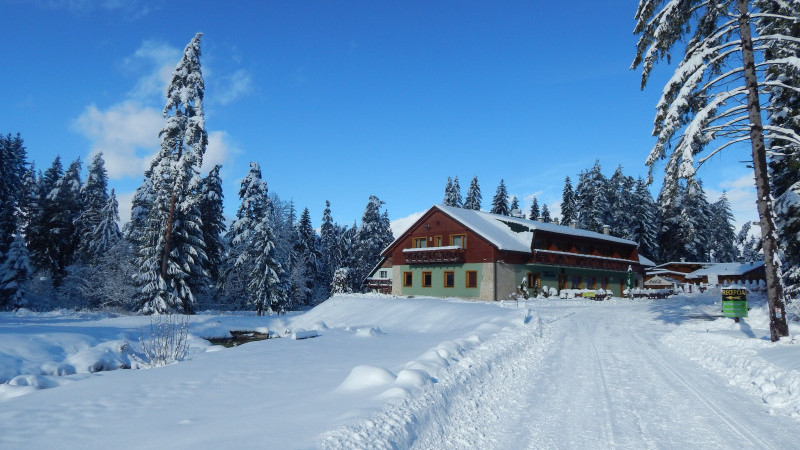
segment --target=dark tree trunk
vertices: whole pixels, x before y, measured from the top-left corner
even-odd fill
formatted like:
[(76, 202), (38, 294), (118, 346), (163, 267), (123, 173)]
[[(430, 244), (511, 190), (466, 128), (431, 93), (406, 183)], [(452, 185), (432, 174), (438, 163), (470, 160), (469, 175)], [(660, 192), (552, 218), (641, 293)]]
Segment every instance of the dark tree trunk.
[(770, 335), (773, 342), (784, 336), (788, 336), (788, 328), (785, 315), (785, 306), (782, 300), (782, 291), (776, 263), (777, 236), (773, 216), (762, 122), (759, 101), (757, 76), (754, 61), (754, 55), (747, 0), (736, 0), (740, 15), (739, 24), (742, 43), (742, 52), (745, 82), (748, 94), (748, 113), (750, 124), (750, 134), (757, 194), (757, 204), (763, 238), (763, 248), (770, 318)]

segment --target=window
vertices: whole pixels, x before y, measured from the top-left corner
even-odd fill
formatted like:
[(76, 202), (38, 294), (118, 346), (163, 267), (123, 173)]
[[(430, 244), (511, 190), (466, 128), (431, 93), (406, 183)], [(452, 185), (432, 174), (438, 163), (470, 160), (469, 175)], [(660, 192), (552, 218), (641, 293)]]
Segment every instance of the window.
[(589, 278), (588, 285), (587, 287), (590, 289), (597, 289), (597, 277), (593, 276)]
[(382, 278), (388, 278), (388, 271), (386, 270), (381, 270), (379, 273), (379, 277)]
[(427, 238), (423, 237), (419, 238), (413, 238), (412, 247), (415, 248), (426, 248), (427, 246)]
[(403, 275), (403, 285), (404, 287), (408, 287), (412, 286), (413, 280), (413, 276), (412, 272), (404, 272)]
[(422, 287), (431, 287), (432, 285), (432, 273), (429, 271), (425, 271), (423, 272), (422, 273)]
[(607, 277), (603, 277), (602, 280), (602, 289), (607, 290), (609, 290), (609, 278)]
[(466, 287), (469, 288), (476, 288), (478, 284), (477, 273), (477, 271), (466, 271)]
[(571, 289), (581, 289), (582, 287), (582, 281), (580, 276), (572, 276), (571, 279)]
[(444, 287), (449, 288), (455, 287), (454, 286), (454, 272), (452, 271), (445, 271), (444, 274)]
[(431, 246), (435, 247), (439, 247), (442, 246), (442, 237), (440, 236), (435, 236), (431, 238)]
[(530, 272), (527, 275), (528, 288), (541, 288), (541, 274), (537, 272)]
[(457, 235), (451, 235), (450, 238), (450, 244), (451, 246), (455, 246), (463, 248), (466, 248), (466, 235), (464, 234), (461, 234)]

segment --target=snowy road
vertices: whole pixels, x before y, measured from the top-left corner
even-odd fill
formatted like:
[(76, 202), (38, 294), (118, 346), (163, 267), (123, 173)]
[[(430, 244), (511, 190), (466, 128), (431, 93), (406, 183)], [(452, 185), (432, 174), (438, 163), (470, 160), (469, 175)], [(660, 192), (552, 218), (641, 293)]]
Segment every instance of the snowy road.
[(0, 374), (14, 381), (0, 384), (0, 449), (180, 448), (193, 449), (239, 448), (418, 449), (800, 449), (800, 327), (792, 325), (793, 338), (769, 343), (766, 310), (758, 306), (741, 325), (713, 317), (719, 314), (718, 294), (653, 301), (543, 300), (495, 303), (423, 298), (339, 296), (305, 313), (287, 317), (200, 315), (192, 317), (191, 332), (196, 336), (219, 335), (231, 329), (319, 329), (321, 337), (307, 340), (272, 339), (225, 350), (195, 336), (192, 360), (153, 369), (93, 372), (89, 369), (134, 351), (136, 330), (149, 320), (145, 317), (68, 314), (0, 314)]
[[(535, 449), (548, 448), (628, 448), (779, 449), (798, 448), (797, 423), (786, 416), (771, 415), (761, 400), (667, 349), (659, 341), (675, 325), (659, 321), (659, 304), (581, 305), (570, 306), (531, 303), (531, 314), (534, 318), (524, 332), (499, 333), (497, 338), (484, 344), (486, 353), (497, 357), (476, 365), (473, 361), (462, 361), (460, 367), (442, 379), (436, 388), (438, 399), (430, 392), (416, 403), (408, 402), (372, 418), (367, 428), (346, 430), (354, 435), (362, 434), (358, 440), (336, 440), (339, 447), (388, 438), (388, 447), (410, 445), (420, 449), (457, 448)], [(415, 434), (399, 440), (369, 432), (391, 423), (403, 423), (400, 412), (406, 410), (420, 422), (405, 428), (414, 428)], [(422, 404), (434, 405), (434, 411), (417, 411)]]

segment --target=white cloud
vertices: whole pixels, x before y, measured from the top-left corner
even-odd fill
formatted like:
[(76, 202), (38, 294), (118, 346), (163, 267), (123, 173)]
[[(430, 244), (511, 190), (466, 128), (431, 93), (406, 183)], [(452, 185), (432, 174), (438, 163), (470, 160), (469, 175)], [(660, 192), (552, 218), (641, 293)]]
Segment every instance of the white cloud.
[(406, 231), (418, 220), (423, 216), (426, 211), (422, 211), (420, 212), (413, 213), (406, 217), (397, 219), (391, 221), (390, 226), (392, 231), (395, 238), (399, 237)]
[(180, 50), (165, 43), (153, 41), (144, 41), (134, 54), (124, 59), (123, 67), (130, 72), (141, 74), (135, 86), (129, 93), (130, 97), (144, 101), (158, 99), (164, 100), (166, 88), (180, 59)]
[(124, 225), (126, 223), (130, 221), (132, 204), (132, 200), (135, 194), (135, 191), (124, 193), (116, 193), (119, 209), (120, 223)]
[(126, 101), (112, 106), (106, 110), (101, 110), (94, 105), (89, 105), (73, 124), (73, 128), (91, 141), (91, 155), (102, 151), (110, 179), (140, 176), (159, 147), (158, 133), (164, 122), (161, 112), (153, 108), (145, 107), (134, 101)]
[(213, 131), (209, 132), (207, 149), (203, 157), (203, 163), (201, 169), (202, 172), (208, 172), (215, 164), (224, 164), (232, 154), (238, 153), (238, 149), (228, 142), (230, 139), (226, 131)]
[(252, 92), (252, 77), (249, 72), (243, 69), (239, 69), (230, 75), (223, 78), (214, 97), (221, 105), (227, 105)]
[(758, 216), (756, 202), (757, 198), (755, 188), (755, 183), (752, 174), (748, 174), (732, 180), (724, 180), (717, 184), (719, 189), (709, 188), (705, 188), (706, 196), (709, 202), (714, 202), (718, 201), (724, 191), (731, 206), (731, 210), (734, 216), (734, 227), (738, 230), (746, 221), (758, 221)]

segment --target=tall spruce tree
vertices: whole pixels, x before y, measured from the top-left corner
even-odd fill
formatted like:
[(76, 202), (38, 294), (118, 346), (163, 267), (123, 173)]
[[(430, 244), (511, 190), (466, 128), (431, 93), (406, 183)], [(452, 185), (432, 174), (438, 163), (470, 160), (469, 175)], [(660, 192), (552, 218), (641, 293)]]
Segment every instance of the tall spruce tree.
[[(658, 105), (653, 134), (658, 139), (646, 161), (652, 173), (656, 161), (667, 158), (664, 184), (676, 184), (679, 178), (691, 179), (696, 171), (695, 157), (712, 143), (718, 147), (700, 160), (701, 164), (714, 154), (740, 142), (749, 141), (756, 183), (758, 213), (761, 223), (772, 342), (789, 335), (778, 265), (778, 246), (768, 172), (765, 140), (778, 139), (800, 144), (800, 137), (790, 128), (773, 124), (763, 125), (761, 110), (761, 94), (776, 84), (776, 79), (766, 78), (764, 74), (774, 70), (776, 76), (798, 67), (797, 61), (775, 52), (766, 51), (776, 48), (789, 48), (797, 44), (790, 31), (779, 25), (774, 33), (753, 37), (752, 24), (754, 16), (764, 30), (766, 23), (796, 22), (798, 8), (790, 2), (780, 3), (793, 9), (773, 14), (767, 5), (773, 3), (766, 0), (641, 0), (637, 9), (635, 33), (640, 35), (632, 68), (643, 66), (642, 89), (646, 83), (654, 65), (662, 58), (670, 58), (672, 49), (679, 42), (686, 42), (684, 56), (664, 89)], [(778, 81), (793, 91), (800, 87), (786, 85), (792, 79), (782, 78)]]
[(734, 262), (739, 260), (740, 256), (736, 244), (736, 234), (734, 230), (733, 224), (734, 217), (726, 195), (724, 191), (719, 200), (709, 206), (709, 225), (708, 242), (710, 258), (712, 262)]
[(492, 204), (491, 213), (496, 214), (508, 216), (510, 213), (507, 190), (503, 179), (501, 179), (495, 194), (493, 198)]
[(81, 183), (80, 177), (81, 163), (79, 159), (73, 161), (44, 200), (44, 218), (48, 239), (46, 246), (47, 261), (54, 286), (58, 287), (66, 274), (67, 268), (74, 260), (79, 240), (76, 223), (82, 212), (80, 197)]
[(81, 213), (76, 222), (76, 230), (79, 240), (76, 258), (87, 263), (98, 256), (89, 249), (89, 242), (93, 233), (100, 223), (103, 209), (107, 206), (109, 194), (107, 188), (107, 173), (102, 153), (98, 153), (93, 158), (88, 168), (88, 174), (80, 190)]
[(215, 165), (206, 177), (201, 180), (199, 191), (199, 206), (202, 232), (207, 258), (206, 270), (213, 284), (218, 283), (224, 250), (224, 245), (222, 237), (226, 230), (223, 203), (222, 181), (220, 175), (221, 165)]
[[(239, 194), (240, 205), (228, 231), (227, 238), (229, 245), (226, 258), (230, 263), (226, 264), (226, 270), (223, 277), (226, 291), (234, 297), (247, 298), (250, 305), (254, 307), (259, 314), (264, 314), (275, 299), (278, 305), (285, 300), (277, 290), (283, 272), (275, 254), (275, 238), (272, 226), (271, 202), (268, 194), (266, 182), (262, 178), (259, 163), (251, 162), (249, 172), (240, 184)], [(258, 290), (250, 289), (255, 285)]]
[(31, 213), (28, 219), (28, 225), (25, 231), (25, 235), (32, 265), (35, 270), (44, 271), (51, 270), (54, 264), (55, 255), (53, 255), (49, 235), (50, 231), (49, 218), (53, 213), (51, 203), (47, 197), (64, 174), (60, 156), (57, 156), (51, 165), (37, 181), (35, 188), (35, 198), (36, 208), (31, 209)]
[(530, 220), (537, 220), (539, 219), (541, 214), (538, 201), (536, 197), (537, 196), (533, 196), (531, 207), (529, 215)]
[(442, 204), (445, 206), (449, 206), (452, 207), (456, 206), (453, 190), (453, 182), (451, 177), (448, 177), (447, 182), (445, 188), (445, 192)]
[[(800, 22), (795, 19), (800, 16), (800, 2), (760, 1), (759, 5), (763, 8), (764, 16), (755, 18), (756, 28), (760, 36), (782, 35), (793, 39), (770, 40), (764, 50), (766, 59), (779, 62), (765, 72), (764, 78), (769, 84), (765, 87), (769, 94), (767, 106), (769, 126), (793, 131), (796, 136), (800, 136), (800, 92), (797, 88), (800, 84), (800, 66), (790, 63), (800, 57)], [(787, 298), (800, 299), (800, 142), (777, 136), (768, 141), (769, 149), (770, 182), (775, 205), (776, 223), (782, 280)], [(794, 301), (794, 314), (800, 317), (799, 301)]]
[(330, 294), (330, 288), (332, 285), (334, 271), (339, 267), (339, 259), (337, 253), (337, 243), (338, 239), (337, 232), (337, 228), (334, 222), (331, 214), (330, 201), (326, 200), (320, 228), (320, 285), (328, 288), (325, 295)]
[(138, 311), (146, 314), (176, 312), (193, 313), (194, 298), (192, 287), (202, 285), (207, 280), (205, 245), (202, 234), (198, 192), (200, 179), (198, 172), (208, 141), (205, 129), (203, 106), (204, 86), (200, 62), (200, 39), (202, 34), (198, 32), (185, 48), (182, 58), (172, 75), (167, 91), (167, 100), (163, 113), (167, 122), (160, 132), (161, 147), (152, 164), (151, 177), (153, 197), (145, 229), (146, 237), (139, 241), (138, 264), (141, 269), (136, 278), (143, 294)]
[(2, 256), (6, 253), (15, 237), (17, 226), (21, 221), (21, 211), (25, 199), (23, 198), (27, 171), (27, 160), (26, 149), (20, 135), (13, 136), (9, 134), (5, 136), (0, 135), (0, 264), (2, 264)]
[(465, 201), (464, 202), (463, 207), (466, 209), (476, 210), (480, 210), (482, 201), (482, 198), (477, 176), (474, 176), (470, 183)]
[(589, 171), (585, 171), (580, 174), (578, 183), (575, 190), (576, 207), (578, 227), (600, 233), (603, 229), (603, 225), (608, 224), (609, 214), (611, 210), (609, 203), (607, 181), (605, 177), (602, 173), (599, 161), (595, 161), (595, 163)]
[(363, 282), (379, 261), (381, 253), (392, 241), (388, 221), (388, 216), (382, 216), (380, 209), (384, 203), (377, 196), (371, 195), (362, 216), (361, 224), (356, 235), (356, 240), (358, 244), (356, 253), (358, 257), (351, 269), (351, 280), (353, 284), (354, 291), (361, 291)]
[(541, 215), (538, 220), (539, 220), (545, 223), (549, 223), (552, 222), (552, 218), (547, 204), (543, 204), (542, 206)]
[(26, 283), (32, 274), (32, 270), (29, 263), (29, 255), (23, 238), (21, 233), (18, 229), (13, 235), (13, 238), (9, 247), (5, 253), (2, 263), (0, 263), (0, 308), (19, 308), (27, 305), (25, 293), (25, 287)]
[(517, 212), (521, 212), (519, 201), (516, 196), (511, 196), (511, 201), (509, 207), (509, 213), (510, 215), (513, 211), (516, 215)]
[(630, 211), (631, 239), (639, 243), (639, 253), (649, 258), (656, 259), (659, 257), (659, 253), (657, 241), (657, 234), (658, 212), (656, 205), (648, 189), (644, 180), (640, 177), (635, 183), (632, 203), (633, 205)]
[(91, 261), (94, 262), (117, 245), (122, 238), (122, 234), (118, 225), (119, 218), (118, 207), (118, 202), (113, 188), (109, 194), (105, 204), (98, 214), (99, 221), (90, 232), (85, 235), (85, 245), (89, 254), (95, 255)]
[(563, 225), (570, 225), (572, 222), (577, 220), (577, 208), (575, 196), (569, 175), (565, 179), (565, 183), (562, 194), (561, 213), (561, 218), (560, 223)]

